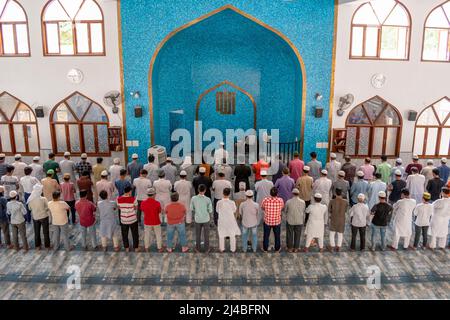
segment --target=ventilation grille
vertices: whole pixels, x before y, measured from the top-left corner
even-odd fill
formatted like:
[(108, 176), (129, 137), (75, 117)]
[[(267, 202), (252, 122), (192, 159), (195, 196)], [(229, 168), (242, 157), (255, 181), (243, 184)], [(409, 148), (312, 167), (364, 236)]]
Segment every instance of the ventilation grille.
[(217, 92), (216, 95), (216, 111), (221, 114), (224, 115), (233, 115), (235, 114), (236, 104), (236, 93), (234, 92), (228, 92), (224, 91), (226, 92)]

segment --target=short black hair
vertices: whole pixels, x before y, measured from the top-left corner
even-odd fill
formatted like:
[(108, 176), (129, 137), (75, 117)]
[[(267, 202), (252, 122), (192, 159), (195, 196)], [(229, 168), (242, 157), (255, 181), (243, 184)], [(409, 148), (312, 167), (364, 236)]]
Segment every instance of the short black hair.
[(382, 155), (381, 158), (382, 161), (387, 161), (387, 159), (388, 159), (386, 155)]
[(405, 188), (404, 187), (401, 191), (401, 195), (402, 194), (406, 196), (409, 196), (410, 194), (410, 193), (409, 189)]
[(440, 175), (439, 169), (437, 168), (435, 168), (432, 170), (433, 174), (434, 174), (438, 176)]
[(49, 159), (50, 158), (54, 158), (55, 156), (56, 155), (52, 152), (48, 154)]
[(223, 193), (224, 196), (229, 196), (231, 193), (231, 189), (229, 188), (224, 188)]
[(108, 195), (108, 194), (106, 190), (102, 190), (101, 192), (100, 190), (99, 196), (102, 200), (106, 200)]
[(375, 174), (376, 179), (380, 179), (382, 177), (381, 173), (378, 172), (376, 173)]
[(120, 172), (120, 176), (125, 176), (127, 174), (127, 170), (125, 169), (121, 169)]
[(88, 191), (86, 190), (80, 190), (79, 194), (81, 199), (82, 198), (83, 198), (87, 197)]
[(318, 198), (314, 197), (315, 202), (316, 202), (320, 203), (322, 200), (322, 198)]
[(24, 168), (24, 171), (25, 175), (30, 175), (32, 173), (33, 169), (33, 168), (28, 166)]
[(177, 202), (179, 199), (179, 194), (177, 192), (173, 192), (170, 197), (172, 202)]
[(317, 157), (317, 153), (315, 152), (311, 152), (310, 155), (311, 158), (316, 158)]
[(61, 194), (60, 191), (55, 191), (52, 193), (52, 197), (54, 201), (55, 200), (59, 199)]
[(128, 193), (132, 191), (132, 187), (130, 186), (126, 186), (124, 189), (124, 193)]
[(414, 167), (411, 168), (412, 173), (413, 172), (417, 172), (415, 173), (419, 172), (419, 169), (418, 168), (414, 166)]
[(146, 169), (142, 169), (140, 172), (140, 174), (144, 175), (148, 174), (148, 171)]
[(86, 170), (82, 172), (82, 176), (90, 176), (90, 175), (89, 171)]
[(205, 192), (206, 190), (206, 185), (202, 184), (200, 184), (198, 188), (198, 191), (201, 192)]
[(272, 187), (270, 190), (270, 194), (272, 197), (276, 197), (278, 194), (278, 189), (276, 187)]
[(103, 162), (103, 158), (102, 157), (98, 157), (96, 160), (98, 164), (102, 163)]
[(154, 163), (155, 158), (153, 154), (150, 154), (148, 157), (148, 162), (152, 163), (153, 161)]
[(225, 177), (225, 176), (224, 172), (220, 172), (217, 174), (221, 177)]
[(341, 196), (342, 194), (342, 189), (341, 188), (337, 188), (335, 189), (335, 193), (337, 196)]
[(10, 173), (14, 171), (15, 167), (11, 165), (8, 165), (6, 169), (7, 172)]

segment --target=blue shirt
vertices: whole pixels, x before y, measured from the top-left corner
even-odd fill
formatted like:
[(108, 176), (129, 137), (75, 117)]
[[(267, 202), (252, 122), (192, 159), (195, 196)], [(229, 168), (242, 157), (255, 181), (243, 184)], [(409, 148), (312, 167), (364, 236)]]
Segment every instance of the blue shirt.
[(443, 183), (447, 183), (448, 179), (450, 175), (450, 168), (446, 165), (442, 164), (442, 165), (438, 167), (439, 173), (439, 177), (445, 182)]
[(368, 182), (362, 179), (358, 179), (357, 181), (352, 184), (350, 192), (351, 196), (351, 199), (353, 203), (358, 203), (358, 194), (362, 193), (363, 194), (366, 196), (366, 201), (367, 203), (369, 185)]
[(119, 179), (115, 181), (115, 186), (118, 191), (119, 195), (120, 196), (121, 196), (125, 193), (124, 191), (127, 186), (132, 187), (130, 180), (126, 179), (123, 180)]

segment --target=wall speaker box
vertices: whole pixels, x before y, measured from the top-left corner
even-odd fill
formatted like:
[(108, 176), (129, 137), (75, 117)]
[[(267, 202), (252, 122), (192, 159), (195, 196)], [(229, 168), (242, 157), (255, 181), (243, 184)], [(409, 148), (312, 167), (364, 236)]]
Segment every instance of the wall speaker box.
[(44, 108), (41, 106), (39, 106), (35, 108), (35, 113), (37, 118), (44, 118), (45, 114), (44, 113)]
[(408, 116), (408, 121), (416, 121), (418, 112), (414, 111), (409, 111)]
[(142, 117), (143, 111), (141, 106), (136, 106), (134, 109), (135, 117), (138, 118)]
[(315, 108), (315, 117), (318, 118), (322, 118), (323, 114), (323, 108)]

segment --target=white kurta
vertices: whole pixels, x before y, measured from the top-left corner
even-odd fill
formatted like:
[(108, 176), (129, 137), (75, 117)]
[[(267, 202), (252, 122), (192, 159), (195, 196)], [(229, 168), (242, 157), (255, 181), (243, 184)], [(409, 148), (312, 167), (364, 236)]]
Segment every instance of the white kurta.
[(175, 182), (174, 186), (174, 190), (179, 194), (179, 201), (184, 204), (185, 207), (187, 212), (186, 213), (186, 222), (191, 224), (192, 220), (192, 216), (190, 208), (190, 203), (191, 197), (193, 193), (193, 187), (191, 182), (186, 180), (180, 180)]
[(429, 203), (421, 203), (416, 206), (416, 207), (414, 211), (414, 216), (416, 216), (415, 223), (415, 225), (420, 226), (418, 227), (429, 226), (430, 224), (430, 220), (433, 214), (433, 205)]
[(368, 194), (369, 198), (368, 203), (369, 209), (372, 209), (374, 205), (378, 203), (379, 201), (378, 192), (382, 191), (386, 192), (387, 188), (387, 184), (380, 180), (375, 180), (369, 184)]
[(417, 201), (416, 202), (420, 203), (422, 199), (424, 191), (425, 191), (425, 176), (424, 176), (420, 174), (412, 174), (414, 175), (409, 175), (406, 182), (407, 182), (406, 188), (408, 188), (410, 192), (411, 198), (415, 199)]
[(306, 227), (305, 234), (312, 238), (320, 238), (324, 236), (325, 217), (327, 214), (328, 209), (326, 205), (319, 203), (314, 203), (307, 207), (305, 212), (310, 214), (308, 220)]
[(412, 219), (414, 210), (416, 206), (416, 201), (413, 199), (407, 198), (409, 199), (402, 199), (396, 202), (393, 207), (394, 219), (394, 225), (395, 235), (398, 237), (410, 237), (412, 233)]
[(235, 218), (235, 213), (237, 209), (235, 202), (229, 199), (223, 199), (218, 201), (217, 205), (218, 219), (218, 233), (220, 238), (227, 237), (233, 237), (242, 234)]
[(437, 200), (433, 203), (433, 214), (431, 220), (429, 232), (430, 235), (439, 238), (447, 237), (448, 233), (448, 227), (450, 216), (450, 198), (445, 198)]
[(161, 205), (161, 207), (164, 211), (165, 206), (170, 203), (170, 197), (172, 186), (171, 182), (169, 180), (165, 179), (159, 179), (154, 182), (153, 187), (155, 188), (156, 192), (155, 200), (159, 201)]
[(341, 163), (335, 160), (333, 160), (326, 164), (326, 169), (328, 172), (328, 178), (333, 182), (337, 181), (338, 173), (340, 171), (342, 166)]
[[(322, 196), (322, 204), (328, 205), (330, 200), (330, 194), (332, 185), (332, 181), (326, 177), (322, 177), (313, 182), (313, 191), (312, 195), (313, 197), (315, 193), (320, 193)], [(313, 198), (312, 201), (314, 201)]]

